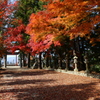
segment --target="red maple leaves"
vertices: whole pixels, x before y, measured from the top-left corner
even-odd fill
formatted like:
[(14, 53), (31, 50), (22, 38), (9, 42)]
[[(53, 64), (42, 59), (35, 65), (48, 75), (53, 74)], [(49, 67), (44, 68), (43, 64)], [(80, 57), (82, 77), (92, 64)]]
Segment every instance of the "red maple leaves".
[[(78, 37), (78, 36), (85, 37), (90, 35), (91, 30), (93, 30), (95, 25), (100, 22), (100, 10), (99, 5), (100, 7), (100, 1), (92, 0), (85, 1), (83, 0), (72, 0), (74, 1), (66, 0), (61, 1), (59, 0), (41, 0), (44, 1), (48, 1), (48, 3), (49, 4), (45, 5), (46, 10), (33, 14), (30, 16), (29, 25), (28, 23), (27, 27), (23, 24), (21, 20), (17, 19), (10, 19), (7, 17), (5, 17), (8, 22), (16, 26), (14, 27), (9, 27), (5, 33), (5, 40), (6, 46), (8, 49), (12, 49), (12, 51), (15, 51), (17, 49), (29, 51), (29, 48), (33, 49), (32, 50), (32, 52), (37, 53), (41, 52), (49, 48), (52, 44), (57, 45), (61, 45), (60, 43), (63, 39), (63, 37), (70, 37), (70, 39), (72, 39)], [(6, 9), (9, 8), (6, 12), (6, 16), (9, 16), (14, 10), (14, 6), (17, 4), (13, 5), (12, 4), (7, 7), (6, 8)], [(25, 38), (24, 32), (25, 33), (26, 33), (30, 36), (30, 40), (26, 43), (24, 38)], [(0, 14), (4, 13), (5, 12), (0, 11)], [(0, 15), (0, 19), (2, 16)], [(92, 38), (91, 41), (93, 40)], [(1, 23), (2, 25), (2, 22)]]

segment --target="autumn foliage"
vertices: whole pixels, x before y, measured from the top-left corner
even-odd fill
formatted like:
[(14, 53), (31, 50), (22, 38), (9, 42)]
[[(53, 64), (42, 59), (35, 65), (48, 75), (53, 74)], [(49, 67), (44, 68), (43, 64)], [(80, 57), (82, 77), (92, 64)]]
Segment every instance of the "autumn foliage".
[(30, 17), (30, 21), (26, 29), (27, 34), (29, 34), (31, 38), (30, 41), (30, 43), (32, 46), (33, 51), (41, 51), (45, 49), (49, 48), (52, 43), (56, 45), (60, 45), (60, 41), (61, 41), (63, 37), (61, 36), (70, 37), (70, 39), (73, 39), (79, 36), (82, 37), (90, 38), (91, 30), (93, 30), (96, 24), (100, 22), (100, 1), (94, 0), (87, 0), (89, 1), (83, 0), (72, 0), (74, 1), (68, 0), (62, 0), (64, 1), (56, 0), (44, 0), (42, 1), (46, 1), (50, 2), (48, 4), (44, 6), (47, 9), (44, 11), (42, 11), (35, 14), (32, 14)]
[(23, 50), (24, 49), (25, 51), (25, 42), (24, 44), (23, 39), (24, 41), (23, 34), (20, 33), (24, 33), (25, 29), (26, 26), (23, 24), (22, 25), (22, 21), (19, 19), (14, 18), (14, 17), (13, 13), (17, 10), (18, 2), (10, 3), (11, 2), (7, 3), (6, 7), (5, 8), (5, 12), (3, 16), (3, 21), (4, 19), (3, 24), (3, 28), (6, 30), (2, 31), (2, 32), (4, 40), (5, 48), (6, 46), (8, 53), (9, 51), (15, 53), (13, 52), (20, 49), (21, 50)]
[(22, 24), (14, 28), (11, 27), (7, 29), (7, 33), (6, 31), (4, 35), (5, 37), (5, 41), (6, 45), (9, 50), (12, 50), (12, 52), (16, 51), (14, 50), (25, 49), (25, 46), (23, 42), (23, 34), (20, 33), (23, 32), (24, 32), (25, 27), (26, 26)]
[[(2, 23), (2, 18), (6, 21), (4, 27), (7, 26), (6, 30), (4, 32), (4, 43), (5, 43), (8, 50), (12, 50), (13, 53), (16, 50), (32, 51), (33, 54), (45, 51), (45, 50), (49, 49), (52, 44), (55, 46), (60, 46), (63, 44), (61, 43), (64, 39), (64, 37), (68, 37), (71, 40), (78, 37), (85, 37), (85, 38), (90, 40), (90, 43), (92, 43), (96, 41), (100, 41), (100, 36), (99, 32), (98, 33), (98, 38), (91, 38), (91, 31), (95, 30), (95, 29), (96, 25), (100, 22), (100, 1), (98, 0), (72, 0), (74, 1), (68, 0), (40, 0), (47, 2), (47, 5), (44, 6), (45, 10), (35, 13), (31, 14), (29, 21), (29, 23), (27, 26), (23, 23), (21, 19), (13, 18), (12, 17), (15, 11), (18, 10), (15, 8), (19, 5), (17, 5), (18, 2), (13, 3), (15, 4), (9, 4), (8, 6), (8, 1), (6, 0), (1, 0), (0, 3), (0, 25), (1, 27), (4, 23), (3, 21)], [(29, 41), (26, 42), (25, 39), (28, 36), (30, 37)], [(99, 31), (100, 30), (97, 30), (95, 31)], [(27, 36), (26, 33), (28, 34)]]
[[(33, 47), (32, 48), (33, 52), (38, 52), (36, 53), (41, 52), (49, 48), (51, 44), (57, 45), (61, 45), (60, 44), (58, 41), (54, 41), (54, 34), (50, 33), (51, 28), (52, 30), (53, 31), (52, 27), (49, 26), (48, 24), (52, 25), (51, 24), (48, 20), (52, 18), (51, 16), (50, 18), (51, 14), (46, 13), (43, 11), (42, 11), (36, 14), (32, 14), (30, 18), (30, 23), (26, 29), (27, 30), (26, 33), (27, 33), (31, 36), (30, 37), (29, 43), (30, 41), (29, 45)], [(30, 29), (33, 28), (33, 30)]]
[(2, 25), (2, 20), (5, 15), (5, 9), (7, 5), (7, 0), (0, 0), (0, 28)]
[(7, 4), (7, 0), (0, 0), (0, 58), (1, 57), (5, 54), (6, 50), (4, 43), (4, 40), (2, 35), (1, 34), (2, 34), (3, 22), (5, 15), (6, 8)]

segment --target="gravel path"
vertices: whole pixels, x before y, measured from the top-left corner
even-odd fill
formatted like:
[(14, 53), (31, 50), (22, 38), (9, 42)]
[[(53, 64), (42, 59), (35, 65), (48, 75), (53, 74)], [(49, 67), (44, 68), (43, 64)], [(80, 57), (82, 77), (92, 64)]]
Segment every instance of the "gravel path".
[(0, 100), (100, 100), (100, 79), (91, 78), (82, 76), (75, 75), (64, 73), (56, 72), (52, 71), (35, 69), (36, 70), (28, 69), (29, 70), (25, 69), (20, 70), (20, 69), (13, 70), (9, 69), (11, 70), (0, 70)]

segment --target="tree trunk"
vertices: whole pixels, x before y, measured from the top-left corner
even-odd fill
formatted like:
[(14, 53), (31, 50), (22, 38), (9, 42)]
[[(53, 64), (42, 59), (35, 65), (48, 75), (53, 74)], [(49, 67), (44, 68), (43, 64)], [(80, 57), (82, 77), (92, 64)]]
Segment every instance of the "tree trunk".
[(30, 65), (30, 53), (28, 53), (28, 68), (32, 67)]
[(48, 69), (49, 65), (49, 60), (47, 55), (46, 57), (46, 66)]
[(79, 70), (85, 70), (84, 58), (82, 54), (84, 54), (84, 50), (85, 52), (84, 47), (84, 39), (82, 37), (79, 42), (79, 37), (77, 41), (79, 43), (77, 43), (79, 46), (79, 59), (78, 57), (79, 61), (79, 67), (80, 65)]
[(65, 70), (68, 71), (69, 65), (69, 58), (67, 53), (66, 58), (66, 66)]
[(25, 55), (23, 51), (22, 56), (23, 62), (22, 63), (24, 64), (21, 64), (25, 67), (26, 66), (25, 59)]
[(0, 58), (0, 69), (2, 66), (1, 62), (2, 58)]
[(39, 65), (38, 67), (41, 69), (42, 69), (41, 62), (41, 53), (39, 53), (39, 63), (38, 61)]
[(22, 53), (20, 51), (20, 68), (22, 68)]
[(62, 67), (62, 59), (60, 55), (58, 59), (59, 65), (60, 70)]
[(6, 69), (7, 65), (7, 55), (4, 55), (4, 66)]

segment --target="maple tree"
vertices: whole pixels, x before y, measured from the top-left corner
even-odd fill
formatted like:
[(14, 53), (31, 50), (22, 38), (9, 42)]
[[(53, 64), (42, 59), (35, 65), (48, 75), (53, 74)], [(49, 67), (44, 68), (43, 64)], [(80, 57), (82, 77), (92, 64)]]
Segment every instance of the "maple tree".
[[(2, 36), (4, 40), (5, 46), (7, 48), (7, 50), (10, 50), (10, 48), (11, 48), (10, 45), (12, 44), (13, 40), (12, 40), (12, 37), (10, 38), (11, 35), (12, 34), (12, 28), (9, 28), (15, 25), (14, 24), (16, 23), (14, 22), (15, 20), (13, 15), (15, 11), (17, 6), (17, 2), (15, 2), (13, 4), (9, 2), (9, 0), (8, 1), (6, 0), (7, 1), (7, 4), (5, 8), (5, 12), (3, 16), (3, 28), (2, 28)], [(10, 34), (9, 32), (11, 32)], [(17, 22), (16, 22), (17, 23)], [(10, 30), (11, 29), (11, 30)], [(16, 34), (15, 34), (16, 35)], [(12, 48), (13, 48), (13, 47)]]
[(6, 53), (6, 49), (4, 43), (4, 39), (2, 35), (3, 35), (4, 25), (6, 14), (5, 13), (8, 1), (9, 0), (1, 0), (0, 3), (0, 57), (4, 57), (2, 56)]
[[(4, 35), (5, 35), (5, 42), (7, 46), (8, 49), (14, 53), (14, 51), (19, 50), (20, 50), (20, 56), (21, 54), (20, 58), (21, 57), (20, 59), (22, 59), (22, 55), (23, 57), (23, 61), (25, 57), (24, 56), (26, 54), (31, 52), (31, 50), (29, 46), (27, 46), (28, 40), (30, 37), (29, 35), (25, 33), (25, 29), (27, 24), (28, 24), (28, 20), (31, 13), (34, 13), (38, 11), (38, 10), (42, 10), (42, 2), (33, 0), (19, 0), (17, 3), (17, 5), (15, 9), (14, 10), (13, 15), (10, 21), (9, 26), (7, 30)], [(22, 62), (21, 63), (22, 65)]]
[[(18, 17), (16, 18), (22, 19), (23, 24), (27, 25), (29, 21), (29, 16), (33, 13), (35, 13), (41, 10), (43, 10), (42, 4), (43, 6), (44, 3), (39, 0), (35, 1), (37, 0), (20, 0), (19, 2), (19, 6), (17, 11), (15, 15), (16, 16)], [(28, 59), (28, 67), (30, 67), (30, 56), (31, 50), (30, 46), (27, 45), (28, 43), (28, 39), (29, 41), (30, 36), (24, 32), (23, 35), (24, 36), (23, 41), (24, 41), (26, 45), (24, 46), (26, 46), (26, 50), (28, 49), (28, 52), (27, 52), (28, 54), (27, 53)], [(22, 55), (24, 60), (25, 53), (27, 51), (25, 51), (23, 52), (22, 50)]]
[(23, 49), (21, 50), (25, 49), (25, 47), (23, 41), (23, 35), (19, 34), (23, 31), (24, 31), (25, 25), (22, 24), (14, 28), (11, 27), (7, 29), (7, 33), (6, 31), (4, 35), (5, 37), (5, 42), (7, 46), (7, 47), (10, 51), (11, 49), (13, 53), (16, 49), (17, 50), (21, 49), (19, 50)]
[(24, 44), (25, 47), (26, 45), (26, 50), (23, 52), (27, 52), (27, 47), (28, 39), (31, 37), (29, 35), (25, 33), (25, 27), (28, 23), (29, 17), (31, 14), (32, 13), (34, 13), (40, 10), (42, 10), (42, 2), (41, 2), (38, 0), (39, 1), (31, 0), (26, 1), (28, 0), (21, 0), (18, 2), (18, 6), (17, 10), (14, 15), (20, 22), (21, 19), (22, 23), (21, 22), (18, 26), (21, 24), (25, 25), (24, 26), (24, 30), (19, 34), (23, 35), (23, 39), (22, 40)]
[(7, 0), (0, 0), (0, 27), (1, 27), (3, 23), (2, 24), (2, 20), (5, 14), (5, 9), (7, 5)]
[[(72, 45), (71, 49), (76, 51), (77, 55), (79, 56), (79, 60), (80, 64), (85, 62), (84, 61), (83, 55), (85, 54), (85, 50), (88, 50), (88, 47), (87, 47), (83, 44), (87, 42), (85, 41), (88, 41), (93, 44), (98, 41), (99, 43), (100, 41), (100, 34), (98, 34), (98, 38), (91, 38), (91, 33), (100, 21), (100, 1), (92, 0), (72, 0), (74, 1), (66, 0), (43, 0), (41, 1), (46, 1), (49, 3), (43, 7), (47, 8), (46, 9), (45, 11), (42, 11), (35, 14), (32, 14), (30, 17), (30, 21), (26, 29), (26, 33), (30, 35), (29, 46), (31, 46), (32, 50), (33, 50), (33, 54), (37, 53), (42, 52), (50, 48), (53, 43), (55, 47), (58, 46), (62, 46), (64, 43), (65, 42), (64, 37), (66, 37), (70, 38), (71, 41), (67, 41)], [(61, 41), (63, 41), (63, 44), (61, 44)], [(68, 46), (67, 44), (66, 49)]]
[(6, 38), (10, 36), (10, 33), (8, 36), (9, 31), (8, 33), (8, 28), (12, 26), (13, 14), (14, 13), (16, 9), (15, 9), (17, 5), (17, 2), (12, 3), (8, 0), (1, 0), (0, 3), (0, 56), (3, 57), (4, 56), (5, 58), (10, 49), (9, 48), (8, 49), (9, 45), (6, 45), (10, 42), (6, 40), (9, 40)]
[[(66, 0), (61, 1), (59, 0), (45, 0), (47, 1), (51, 1), (48, 3), (49, 4), (45, 6), (47, 10), (40, 12), (39, 12), (36, 14), (32, 14), (30, 18), (30, 22), (26, 29), (27, 33), (31, 36), (31, 40), (30, 41), (36, 46), (32, 46), (33, 51), (40, 51), (44, 49), (42, 48), (46, 49), (49, 48), (52, 43), (56, 44), (55, 42), (61, 41), (62, 37), (61, 39), (62, 35), (63, 35), (67, 37), (70, 37), (70, 39), (73, 39), (79, 36), (82, 37), (86, 36), (87, 37), (85, 38), (89, 38), (90, 32), (93, 28), (100, 20), (99, 11), (100, 11), (99, 8), (100, 1), (96, 2), (96, 0), (90, 0), (86, 1), (82, 0), (72, 0), (74, 1)], [(38, 45), (40, 45), (42, 44), (41, 48), (38, 48)], [(44, 46), (44, 41), (48, 41), (45, 44)], [(96, 14), (94, 16), (94, 13), (98, 13)], [(46, 38), (49, 37), (49, 40)], [(87, 36), (88, 33), (88, 37)], [(58, 43), (57, 45), (59, 45)]]
[[(27, 48), (27, 41), (29, 37), (30, 36), (26, 34), (25, 31), (25, 25), (27, 25), (29, 16), (32, 12), (37, 12), (34, 10), (43, 9), (38, 7), (40, 7), (38, 3), (40, 1), (36, 2), (31, 0), (29, 1), (21, 0), (17, 2), (16, 10), (15, 8), (14, 10), (14, 14), (12, 11), (13, 15), (10, 17), (12, 17), (10, 21), (9, 26), (7, 30), (7, 32), (5, 32), (5, 39), (6, 37), (5, 42), (7, 42), (8, 40), (7, 46), (13, 50), (11, 51), (14, 51), (18, 49), (22, 50), (23, 52), (23, 50), (26, 51), (27, 53), (27, 49), (25, 50), (25, 46)], [(34, 9), (33, 6), (33, 5), (35, 5)], [(14, 6), (16, 5), (11, 5)]]
[[(79, 56), (86, 52), (85, 51), (85, 45), (88, 50), (88, 45), (92, 44), (89, 48), (96, 45), (97, 41), (99, 44), (100, 40), (100, 36), (99, 32), (100, 32), (99, 28), (96, 27), (99, 26), (100, 20), (100, 1), (96, 0), (72, 0), (74, 1), (66, 0), (40, 0), (37, 1), (33, 0), (18, 0), (20, 1), (13, 4), (8, 4), (8, 0), (1, 0), (0, 3), (0, 23), (1, 29), (0, 31), (3, 35), (0, 42), (4, 44), (7, 49), (7, 50), (11, 50), (13, 53), (15, 50), (19, 50), (24, 53), (32, 53), (33, 55), (38, 54), (45, 51), (46, 50), (51, 50), (51, 52), (54, 48), (60, 57), (67, 51), (66, 53), (69, 53), (68, 50), (74, 50), (80, 52)], [(44, 1), (47, 2), (43, 9), (42, 5)], [(72, 48), (68, 49), (66, 49), (70, 46), (72, 46)], [(63, 50), (62, 55), (60, 51), (60, 50)], [(86, 43), (87, 41), (89, 41), (87, 46)], [(67, 45), (64, 45), (66, 41)], [(5, 39), (4, 41), (3, 43), (3, 39)], [(92, 32), (95, 31), (95, 33)], [(82, 57), (78, 58), (81, 59), (81, 58)]]

